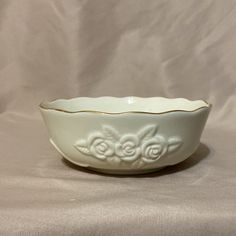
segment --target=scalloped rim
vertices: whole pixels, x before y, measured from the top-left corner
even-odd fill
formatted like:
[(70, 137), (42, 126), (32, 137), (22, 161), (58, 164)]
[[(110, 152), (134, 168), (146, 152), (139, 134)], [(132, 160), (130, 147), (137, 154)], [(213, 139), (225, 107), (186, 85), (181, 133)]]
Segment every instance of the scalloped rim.
[[(80, 113), (92, 113), (107, 114), (111, 115), (122, 114), (132, 113), (149, 114), (164, 114), (174, 112), (194, 112), (199, 110), (203, 108), (206, 108), (211, 109), (212, 105), (206, 101), (201, 99), (199, 100), (191, 100), (184, 98), (176, 98), (156, 97), (144, 97), (130, 96), (122, 97), (106, 96), (103, 96), (99, 97), (78, 97), (67, 99), (55, 99), (51, 101), (44, 101), (39, 104), (39, 107), (44, 110), (50, 110), (67, 113), (71, 114)], [(130, 98), (132, 98), (131, 97), (135, 99), (153, 99), (162, 98), (172, 100), (178, 99), (182, 99), (189, 102), (193, 102), (200, 101), (204, 103), (205, 104), (193, 110), (187, 110), (181, 109), (171, 110), (160, 112), (137, 111), (133, 111), (115, 112), (107, 112), (95, 110), (86, 110), (70, 111), (63, 109), (49, 107), (47, 106), (52, 104), (50, 103), (61, 101), (68, 101), (78, 99), (78, 98), (83, 99), (120, 99), (124, 100)]]

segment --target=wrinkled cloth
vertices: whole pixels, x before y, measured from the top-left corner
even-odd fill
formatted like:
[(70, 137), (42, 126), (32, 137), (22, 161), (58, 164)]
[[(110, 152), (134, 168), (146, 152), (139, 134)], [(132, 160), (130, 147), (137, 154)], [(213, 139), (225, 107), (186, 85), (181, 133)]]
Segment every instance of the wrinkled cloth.
[[(236, 128), (235, 124), (236, 114), (236, 2), (232, 0), (184, 0), (180, 1), (162, 0), (108, 0), (95, 1), (91, 0), (43, 0), (39, 1), (23, 0), (1, 0), (0, 5), (0, 193), (0, 236), (29, 235), (58, 235), (103, 235), (115, 236), (124, 235), (182, 235), (203, 235), (226, 236), (236, 235)], [(42, 100), (83, 96), (103, 96), (101, 95), (124, 96), (132, 95), (145, 96), (185, 97), (191, 99), (204, 99), (212, 103), (213, 107), (198, 149), (189, 159), (175, 166), (169, 167), (155, 173), (136, 176), (108, 176), (83, 169), (67, 162), (53, 149), (48, 140), (48, 135), (38, 110), (38, 105)]]

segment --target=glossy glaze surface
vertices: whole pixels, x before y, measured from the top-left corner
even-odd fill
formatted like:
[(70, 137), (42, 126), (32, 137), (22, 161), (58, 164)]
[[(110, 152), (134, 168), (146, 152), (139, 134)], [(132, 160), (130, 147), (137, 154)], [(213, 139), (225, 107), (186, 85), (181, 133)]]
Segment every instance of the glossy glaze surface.
[(186, 159), (195, 151), (199, 144), (201, 134), (208, 116), (210, 105), (206, 102), (201, 100), (191, 101), (183, 98), (171, 99), (158, 97), (154, 98), (125, 97), (123, 98), (110, 97), (90, 98), (82, 97), (67, 100), (63, 99), (41, 103), (40, 108), (42, 114), (50, 135), (50, 141), (60, 154), (70, 161), (78, 165), (95, 169), (102, 172), (131, 174), (149, 172), (153, 170), (178, 163)]

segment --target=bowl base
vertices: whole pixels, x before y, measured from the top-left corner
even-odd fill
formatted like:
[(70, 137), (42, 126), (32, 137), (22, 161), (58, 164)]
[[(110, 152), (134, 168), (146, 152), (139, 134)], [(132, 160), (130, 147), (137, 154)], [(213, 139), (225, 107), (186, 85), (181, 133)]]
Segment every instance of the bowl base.
[(93, 171), (102, 173), (112, 175), (134, 175), (150, 173), (158, 171), (164, 168), (165, 167), (161, 167), (153, 169), (147, 169), (131, 170), (127, 170), (123, 169), (125, 170), (109, 169), (102, 169), (90, 167), (85, 167), (88, 169)]

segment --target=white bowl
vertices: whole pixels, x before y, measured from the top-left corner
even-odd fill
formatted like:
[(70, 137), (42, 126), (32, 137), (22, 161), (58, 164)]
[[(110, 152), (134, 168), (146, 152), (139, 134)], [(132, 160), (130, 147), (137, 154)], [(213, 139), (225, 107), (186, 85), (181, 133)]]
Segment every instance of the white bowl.
[(200, 142), (200, 138), (211, 107), (208, 103), (202, 100), (191, 101), (183, 98), (170, 99), (159, 97), (146, 98), (134, 97), (126, 97), (122, 98), (112, 97), (101, 97), (97, 98), (81, 97), (70, 99), (60, 99), (50, 102), (44, 102), (40, 104), (41, 113), (50, 135), (50, 141), (57, 151), (68, 160), (75, 164), (105, 173), (120, 174), (133, 174), (151, 172), (163, 167), (176, 164), (188, 158), (197, 148)]

